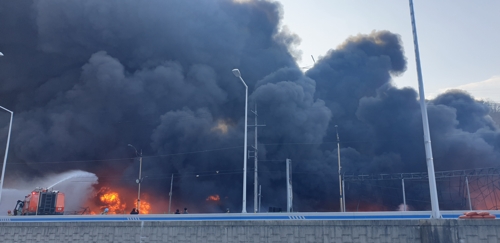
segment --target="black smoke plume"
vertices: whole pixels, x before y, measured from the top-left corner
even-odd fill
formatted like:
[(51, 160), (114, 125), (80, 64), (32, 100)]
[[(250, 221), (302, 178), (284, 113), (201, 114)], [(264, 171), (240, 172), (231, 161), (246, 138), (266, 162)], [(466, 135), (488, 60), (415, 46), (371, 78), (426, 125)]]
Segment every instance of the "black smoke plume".
[[(259, 130), (260, 183), (263, 189), (263, 206), (285, 206), (284, 159), (292, 158), (295, 211), (335, 211), (338, 207), (336, 125), (340, 128), (342, 169), (347, 173), (426, 172), (421, 115), (416, 91), (410, 88), (396, 88), (391, 78), (406, 71), (406, 60), (399, 36), (385, 30), (348, 38), (345, 43), (330, 51), (304, 74), (297, 65), (295, 45), (300, 42), (299, 37), (281, 27), (282, 7), (276, 2), (216, 0), (209, 1), (63, 0), (19, 0), (0, 2), (0, 50), (6, 55), (0, 59), (0, 104), (16, 112), (9, 158), (7, 184), (15, 188), (14, 181), (20, 178), (27, 180), (50, 173), (79, 169), (97, 173), (101, 184), (135, 188), (138, 168), (135, 151), (126, 144), (133, 144), (144, 156), (143, 175), (147, 175), (141, 188), (153, 198), (167, 199), (171, 173), (175, 174), (174, 200), (189, 207), (191, 212), (216, 212), (231, 208), (232, 213), (241, 210), (244, 109), (244, 86), (231, 73), (232, 68), (239, 68), (249, 88), (250, 109), (257, 105), (260, 122), (267, 124)], [(496, 125), (488, 115), (488, 107), (460, 91), (451, 91), (429, 101), (428, 106), (436, 170), (447, 170), (497, 166), (500, 149), (500, 134)], [(366, 200), (389, 209), (396, 209), (402, 201), (365, 188), (348, 191), (351, 198), (362, 195)], [(253, 173), (248, 173), (248, 210), (252, 205)], [(218, 193), (222, 201), (214, 207), (204, 199)], [(412, 194), (428, 197), (422, 189), (415, 187)], [(420, 202), (413, 206), (417, 209), (428, 209), (428, 203)], [(8, 124), (8, 116), (1, 115), (0, 124)], [(7, 126), (2, 125), (1, 135), (7, 134)], [(253, 169), (253, 160), (249, 158), (249, 171)], [(250, 129), (249, 143), (254, 140)]]

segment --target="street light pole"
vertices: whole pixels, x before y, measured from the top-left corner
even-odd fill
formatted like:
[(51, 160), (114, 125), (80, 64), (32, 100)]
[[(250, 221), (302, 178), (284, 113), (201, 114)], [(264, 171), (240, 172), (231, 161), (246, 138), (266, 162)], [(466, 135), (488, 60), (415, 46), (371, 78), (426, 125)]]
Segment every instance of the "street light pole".
[(432, 210), (431, 217), (437, 219), (442, 218), (439, 207), (439, 203), (438, 199), (437, 190), (434, 167), (430, 133), (427, 110), (425, 99), (424, 88), (421, 68), (417, 34), (415, 17), (414, 16), (413, 1), (409, 0), (410, 14), (413, 33), (414, 46), (419, 90), (419, 95), (422, 119), (423, 125), (424, 139), (424, 143), (425, 149), (429, 183), (431, 203), (431, 208)]
[(243, 84), (245, 87), (245, 112), (244, 139), (244, 152), (243, 179), (243, 190), (242, 209), (242, 213), (247, 213), (246, 208), (246, 195), (247, 173), (247, 122), (248, 100), (248, 87), (241, 76), (241, 72), (237, 69), (233, 69), (232, 71), (235, 76), (240, 79)]
[(134, 148), (135, 152), (136, 152), (136, 156), (138, 156), (140, 161), (139, 176), (139, 177), (136, 181), (138, 184), (138, 192), (137, 205), (137, 209), (139, 212), (140, 214), (140, 191), (141, 183), (143, 178), (142, 177), (142, 149), (139, 154), (136, 149), (133, 145), (129, 144), (127, 145), (133, 148)]
[[(0, 107), (0, 108), (10, 113), (10, 121), (8, 135), (6, 146), (6, 148), (4, 158), (2, 169), (2, 172), (0, 182), (0, 203), (3, 191), (3, 185), (6, 167), (7, 157), (8, 159), (8, 153), (10, 142), (11, 132), (12, 128), (13, 116), (13, 111), (11, 111), (1, 106)], [(0, 52), (0, 53), (2, 56), (4, 55)]]
[(258, 117), (257, 110), (257, 104), (255, 104), (255, 112), (254, 110), (255, 118), (255, 135), (254, 160), (254, 208), (254, 213), (258, 213), (258, 139), (257, 134), (258, 126), (257, 128), (258, 123), (257, 121)]

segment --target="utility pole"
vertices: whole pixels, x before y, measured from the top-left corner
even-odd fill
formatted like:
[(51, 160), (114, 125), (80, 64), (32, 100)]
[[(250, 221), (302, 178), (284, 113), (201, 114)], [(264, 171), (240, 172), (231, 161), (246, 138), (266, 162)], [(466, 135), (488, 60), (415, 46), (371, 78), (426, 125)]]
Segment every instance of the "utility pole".
[(342, 183), (343, 199), (343, 212), (347, 212), (346, 209), (346, 200), (345, 187), (345, 183), (343, 178)]
[[(253, 126), (255, 127), (255, 132), (254, 139), (255, 137), (255, 142), (254, 146), (252, 146), (254, 149), (253, 153), (254, 161), (254, 209), (254, 213), (256, 213), (259, 211), (258, 202), (258, 195), (259, 197), (258, 188), (258, 127), (261, 126), (266, 126), (264, 125), (258, 125), (258, 121), (257, 104), (255, 104), (255, 110), (251, 111), (255, 116), (255, 122)], [(249, 155), (249, 157), (253, 157), (251, 156)], [(248, 125), (251, 126), (253, 125)]]
[(344, 212), (345, 211), (344, 207), (343, 188), (343, 184), (341, 170), (340, 151), (340, 141), (338, 131), (338, 125), (335, 125), (336, 131), (337, 141), (338, 159), (338, 170), (339, 182), (340, 200), (340, 212)]
[(169, 196), (169, 201), (168, 214), (172, 213), (171, 212), (171, 207), (172, 197), (173, 181), (174, 174), (172, 174), (171, 181)]
[(465, 178), (467, 193), (469, 207), (469, 211), (470, 209), (472, 212), (472, 207), (470, 193), (469, 186), (468, 177), (465, 177)]
[(133, 145), (129, 144), (128, 145), (128, 146), (133, 148), (135, 151), (137, 157), (138, 155), (140, 163), (139, 174), (139, 178), (135, 180), (138, 185), (138, 190), (137, 205), (137, 209), (139, 212), (140, 214), (140, 188), (142, 180), (143, 180), (142, 175), (142, 151), (141, 149), (139, 154), (137, 150)]
[(261, 211), (261, 197), (262, 199), (261, 185), (259, 185), (259, 196), (258, 209), (259, 214)]
[(403, 199), (404, 207), (403, 211), (407, 211), (406, 199), (405, 192), (405, 188), (404, 177), (402, 180), (402, 185)]
[(287, 212), (293, 212), (293, 198), (292, 179), (292, 174), (291, 159), (286, 159), (286, 168), (287, 192)]
[(139, 174), (139, 178), (137, 182), (138, 182), (138, 194), (137, 205), (137, 209), (139, 213), (141, 212), (140, 209), (140, 193), (141, 183), (143, 178), (142, 177), (142, 150), (141, 150), (139, 155), (140, 165)]

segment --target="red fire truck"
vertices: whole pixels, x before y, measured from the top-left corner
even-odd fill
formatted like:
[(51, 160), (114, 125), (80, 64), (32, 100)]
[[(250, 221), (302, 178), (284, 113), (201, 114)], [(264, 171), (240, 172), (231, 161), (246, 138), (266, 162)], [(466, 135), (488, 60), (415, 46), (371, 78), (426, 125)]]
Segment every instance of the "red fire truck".
[(65, 197), (64, 193), (54, 190), (50, 190), (43, 188), (37, 188), (27, 195), (24, 200), (18, 200), (16, 206), (14, 210), (14, 215), (60, 215), (64, 214)]

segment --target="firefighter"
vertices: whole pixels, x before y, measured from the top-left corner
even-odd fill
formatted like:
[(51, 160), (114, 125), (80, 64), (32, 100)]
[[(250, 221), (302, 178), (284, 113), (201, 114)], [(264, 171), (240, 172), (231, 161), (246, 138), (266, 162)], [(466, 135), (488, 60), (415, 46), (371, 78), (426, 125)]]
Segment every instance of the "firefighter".
[(133, 208), (130, 214), (139, 214), (139, 211), (135, 208)]
[(8, 216), (12, 216), (12, 214), (11, 210), (8, 210)]
[(101, 215), (107, 215), (109, 211), (108, 207), (107, 209), (106, 207), (103, 212), (102, 211)]
[[(22, 215), (22, 211), (24, 206), (24, 202), (22, 201), (20, 201), (18, 210), (17, 211), (17, 215)], [(15, 214), (16, 216), (16, 213)]]
[(183, 214), (188, 214), (188, 212), (187, 208), (184, 208), (184, 210)]
[(179, 209), (176, 209), (175, 214), (180, 214), (180, 213)]

